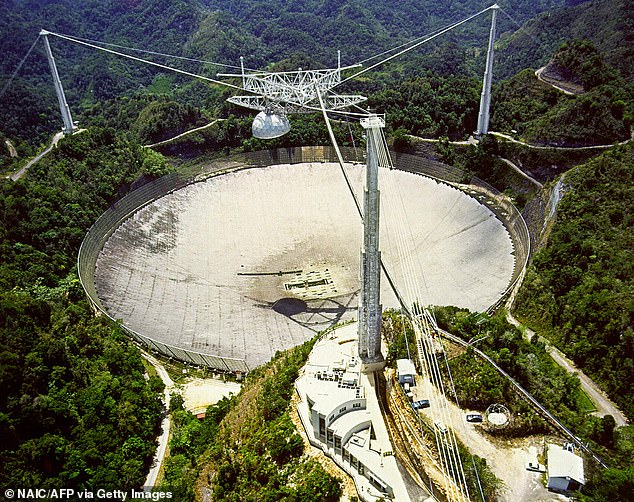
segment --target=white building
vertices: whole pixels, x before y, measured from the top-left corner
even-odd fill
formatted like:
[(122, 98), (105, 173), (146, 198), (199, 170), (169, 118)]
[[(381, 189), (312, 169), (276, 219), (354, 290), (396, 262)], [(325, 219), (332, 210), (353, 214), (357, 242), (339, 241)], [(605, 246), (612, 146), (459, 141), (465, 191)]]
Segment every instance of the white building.
[(415, 379), (416, 371), (414, 363), (409, 359), (400, 359), (396, 361), (397, 365), (397, 374), (399, 383), (402, 385), (406, 383), (410, 385), (415, 385)]
[(547, 454), (547, 466), (548, 480), (547, 489), (555, 491), (575, 491), (580, 489), (585, 483), (583, 459), (573, 452), (554, 444), (549, 444)]
[(409, 500), (407, 489), (398, 468), (379, 406), (374, 385), (374, 376), (361, 371), (361, 362), (357, 355), (356, 324), (351, 324), (333, 331), (316, 343), (302, 372), (294, 385), (301, 400), (297, 407), (305, 430), (311, 443), (321, 449), (353, 478), (360, 499), (364, 501), (375, 501), (382, 498), (397, 500)]

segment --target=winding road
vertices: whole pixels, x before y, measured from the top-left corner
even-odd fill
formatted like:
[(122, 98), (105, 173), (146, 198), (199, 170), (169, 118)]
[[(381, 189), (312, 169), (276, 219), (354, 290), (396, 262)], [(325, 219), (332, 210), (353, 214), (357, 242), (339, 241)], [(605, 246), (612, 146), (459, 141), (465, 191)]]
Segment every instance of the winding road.
[(578, 94), (556, 84), (549, 80), (544, 78), (542, 74), (546, 67), (544, 66), (535, 71), (535, 76), (542, 82), (553, 87), (558, 90), (568, 95), (574, 95)]
[(624, 145), (630, 142), (634, 137), (634, 129), (630, 138), (613, 144), (598, 145), (574, 147), (552, 146), (533, 145), (516, 139), (509, 135), (503, 133), (490, 131), (489, 134), (499, 137), (511, 142), (522, 145), (528, 148), (546, 150), (565, 150), (569, 151), (582, 150), (598, 150), (611, 148), (615, 146)]
[(64, 135), (64, 133), (60, 131), (53, 136), (51, 142), (47, 148), (32, 159), (24, 166), (10, 177), (11, 181), (16, 181), (23, 177), (31, 166), (37, 162), (52, 150), (56, 146), (59, 141)]
[(224, 120), (226, 119), (216, 119), (211, 122), (207, 124), (197, 128), (186, 131), (171, 138), (155, 143), (147, 145), (144, 145), (144, 148), (151, 148), (162, 145), (167, 144), (176, 140), (180, 138), (196, 132), (210, 127), (220, 121)]
[[(550, 356), (562, 367), (571, 374), (576, 373), (580, 381), (583, 390), (593, 402), (597, 409), (593, 414), (602, 417), (608, 415), (613, 415), (617, 426), (625, 426), (629, 423), (626, 417), (595, 383), (586, 375), (563, 353), (558, 349), (550, 344), (548, 340), (538, 335), (540, 342), (544, 343), (546, 349)], [(512, 324), (521, 329), (522, 325), (509, 313), (507, 313), (507, 320)], [(532, 330), (525, 328), (524, 335), (529, 339), (536, 335)]]
[(163, 398), (163, 403), (166, 409), (166, 413), (161, 424), (161, 434), (158, 438), (158, 447), (156, 451), (152, 466), (148, 474), (143, 488), (145, 492), (151, 492), (156, 484), (166, 455), (171, 432), (171, 417), (169, 413), (170, 397), (172, 393), (177, 392), (183, 396), (185, 409), (195, 414), (204, 413), (208, 406), (217, 402), (224, 397), (239, 393), (242, 384), (229, 381), (221, 381), (214, 378), (202, 379), (198, 378), (189, 380), (187, 383), (176, 386), (161, 362), (150, 354), (141, 350), (142, 357), (152, 365), (163, 382), (165, 386)]
[(505, 163), (521, 176), (537, 186), (539, 189), (543, 188), (543, 184), (533, 178), (519, 168), (519, 167), (509, 160), (505, 158), (499, 157), (499, 159)]
[[(493, 359), (476, 347), (471, 344), (471, 349), (479, 356), (484, 359), (490, 364), (514, 386), (516, 390), (526, 398), (550, 423), (556, 427), (567, 436), (604, 468), (608, 466), (577, 436), (553, 415), (513, 378), (496, 363)], [(439, 333), (446, 338), (465, 347), (470, 346), (469, 342), (463, 340), (455, 335), (438, 328)]]
[(174, 383), (162, 364), (158, 360), (148, 353), (141, 351), (142, 357), (148, 361), (154, 367), (165, 386), (163, 400), (166, 409), (166, 413), (161, 425), (162, 432), (158, 439), (159, 444), (157, 448), (151, 469), (144, 484), (144, 492), (151, 492), (153, 489), (162, 466), (169, 440), (171, 425), (171, 415), (168, 413), (170, 401), (170, 396), (174, 388)]

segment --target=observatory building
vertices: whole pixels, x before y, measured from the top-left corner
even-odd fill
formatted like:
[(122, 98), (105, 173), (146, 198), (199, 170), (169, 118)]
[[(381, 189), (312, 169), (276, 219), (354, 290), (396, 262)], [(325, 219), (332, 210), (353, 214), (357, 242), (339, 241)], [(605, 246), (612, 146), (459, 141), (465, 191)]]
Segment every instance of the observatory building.
[(310, 443), (321, 449), (341, 468), (352, 477), (361, 501), (373, 501), (385, 498), (396, 500), (419, 500), (409, 494), (393, 453), (387, 430), (383, 422), (376, 394), (373, 374), (364, 372), (358, 354), (356, 324), (336, 328), (317, 342), (294, 386), (301, 400), (296, 407)]

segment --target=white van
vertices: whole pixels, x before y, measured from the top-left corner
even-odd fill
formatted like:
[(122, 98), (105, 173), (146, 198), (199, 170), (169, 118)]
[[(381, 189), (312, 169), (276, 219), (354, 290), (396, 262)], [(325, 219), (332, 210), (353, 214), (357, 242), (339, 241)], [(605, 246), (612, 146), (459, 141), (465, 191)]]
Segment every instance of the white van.
[(442, 434), (444, 434), (448, 432), (447, 428), (445, 426), (441, 421), (437, 420), (433, 422), (437, 430)]

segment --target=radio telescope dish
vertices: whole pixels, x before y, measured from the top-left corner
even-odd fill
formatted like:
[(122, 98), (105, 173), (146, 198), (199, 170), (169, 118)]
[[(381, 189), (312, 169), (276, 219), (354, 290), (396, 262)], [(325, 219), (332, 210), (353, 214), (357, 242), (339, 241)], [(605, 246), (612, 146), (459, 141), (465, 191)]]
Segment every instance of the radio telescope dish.
[(268, 113), (265, 111), (261, 111), (254, 119), (252, 126), (252, 132), (254, 137), (261, 139), (273, 139), (282, 136), (290, 131), (290, 124), (286, 115), (273, 113)]

